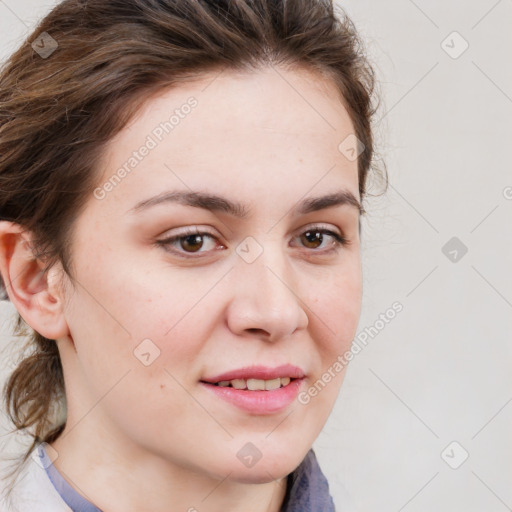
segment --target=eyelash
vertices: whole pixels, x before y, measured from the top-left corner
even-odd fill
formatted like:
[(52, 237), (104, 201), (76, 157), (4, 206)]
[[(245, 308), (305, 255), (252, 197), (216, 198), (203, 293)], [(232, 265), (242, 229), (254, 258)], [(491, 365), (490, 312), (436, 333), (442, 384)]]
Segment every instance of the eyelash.
[[(189, 253), (178, 251), (174, 249), (169, 249), (167, 246), (185, 239), (190, 236), (195, 235), (203, 236), (206, 235), (213, 239), (217, 239), (213, 234), (204, 231), (202, 232), (195, 228), (187, 228), (186, 230), (178, 235), (156, 241), (157, 246), (163, 246), (165, 250), (183, 258), (196, 259), (200, 258), (202, 256), (192, 256), (192, 254), (203, 254), (211, 251), (206, 251), (194, 253)], [(318, 232), (329, 235), (335, 240), (334, 247), (329, 250), (325, 251), (314, 249), (310, 249), (314, 252), (318, 252), (321, 254), (329, 254), (333, 252), (337, 252), (342, 247), (349, 245), (350, 242), (343, 236), (335, 232), (320, 226), (313, 226), (301, 233), (301, 235), (310, 232)]]

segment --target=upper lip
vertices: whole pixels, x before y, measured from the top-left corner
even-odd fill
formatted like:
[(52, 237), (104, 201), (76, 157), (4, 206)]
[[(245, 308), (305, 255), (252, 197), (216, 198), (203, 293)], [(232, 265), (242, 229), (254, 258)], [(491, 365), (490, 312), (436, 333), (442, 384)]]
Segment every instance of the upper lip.
[(276, 367), (272, 368), (264, 366), (251, 366), (233, 370), (211, 377), (207, 377), (202, 379), (203, 382), (212, 383), (217, 383), (221, 381), (228, 381), (236, 379), (253, 379), (270, 380), (281, 377), (298, 378), (302, 378), (306, 375), (301, 368), (288, 364), (287, 364)]

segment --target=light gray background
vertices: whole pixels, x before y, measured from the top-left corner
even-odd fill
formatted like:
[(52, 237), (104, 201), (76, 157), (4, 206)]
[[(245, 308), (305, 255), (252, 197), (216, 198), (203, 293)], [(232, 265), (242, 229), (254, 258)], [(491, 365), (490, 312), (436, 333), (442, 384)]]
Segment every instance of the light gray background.
[[(512, 509), (512, 347), (512, 187), (510, 148), (512, 141), (512, 0), (453, 1), (353, 0), (341, 2), (364, 37), (380, 78), (383, 99), (377, 136), (392, 180), (387, 195), (366, 202), (369, 214), (363, 222), (364, 298), (358, 333), (370, 327), (397, 300), (404, 310), (385, 326), (351, 362), (337, 405), (314, 447), (337, 503), (342, 503), (346, 488), (360, 511), (398, 512), (431, 511), (500, 512)], [(1, 59), (13, 51), (38, 20), (57, 2), (0, 0)], [(2, 303), (2, 345), (7, 344), (11, 303)], [(464, 256), (460, 250), (446, 256), (441, 249), (454, 236), (469, 249)], [(468, 457), (456, 470), (448, 465), (457, 466), (467, 451)], [(469, 46), (460, 56), (465, 40)]]

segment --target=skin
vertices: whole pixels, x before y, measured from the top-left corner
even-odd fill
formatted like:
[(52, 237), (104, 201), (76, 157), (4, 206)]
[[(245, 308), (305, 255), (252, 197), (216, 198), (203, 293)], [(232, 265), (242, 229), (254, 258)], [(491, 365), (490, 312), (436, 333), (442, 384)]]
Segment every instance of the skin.
[[(278, 511), (284, 498), (286, 477), (299, 465), (321, 431), (333, 407), (345, 374), (341, 371), (306, 405), (295, 401), (282, 412), (263, 415), (247, 413), (207, 392), (199, 382), (202, 378), (257, 363), (271, 367), (290, 362), (307, 373), (301, 391), (310, 387), (351, 346), (361, 311), (362, 282), (358, 208), (347, 204), (293, 217), (290, 211), (300, 200), (348, 189), (359, 201), (357, 165), (338, 150), (338, 144), (355, 131), (333, 82), (303, 69), (266, 68), (248, 73), (213, 73), (151, 97), (130, 124), (110, 142), (104, 156), (99, 187), (139, 148), (153, 129), (193, 95), (199, 104), (102, 200), (91, 197), (76, 222), (71, 242), (75, 287), (57, 265), (45, 274), (37, 273), (41, 265), (30, 256), (30, 233), (7, 221), (0, 223), (1, 270), (11, 301), (31, 327), (57, 343), (62, 360), (67, 393), (67, 422), (64, 432), (51, 446), (58, 456), (53, 463), (75, 489), (101, 509), (109, 512), (132, 511), (172, 511)], [(168, 190), (201, 190), (244, 203), (252, 214), (245, 219), (177, 203), (164, 203), (135, 214), (128, 211), (139, 202)], [(188, 225), (210, 233), (190, 248), (185, 239), (162, 247), (154, 242), (183, 233)], [(330, 234), (314, 244), (303, 235), (317, 225), (344, 235), (350, 243), (338, 247)], [(161, 352), (147, 367), (133, 354), (143, 339), (151, 339)], [(235, 249), (250, 235), (264, 250), (251, 264), (242, 259)], [(236, 453), (249, 441), (261, 451), (263, 457), (251, 468), (242, 465)]]

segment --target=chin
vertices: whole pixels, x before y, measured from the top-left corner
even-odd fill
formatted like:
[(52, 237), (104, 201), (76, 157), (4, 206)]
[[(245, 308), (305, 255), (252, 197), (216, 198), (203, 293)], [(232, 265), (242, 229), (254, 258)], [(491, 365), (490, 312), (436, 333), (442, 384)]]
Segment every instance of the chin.
[(290, 473), (294, 471), (295, 467), (290, 466), (290, 470), (280, 471), (272, 471), (262, 467), (256, 470), (256, 467), (249, 469), (237, 469), (232, 471), (229, 477), (230, 481), (246, 484), (266, 484), (286, 477)]
[(227, 468), (227, 473), (230, 473), (230, 480), (242, 483), (262, 484), (271, 482), (285, 477), (296, 469), (302, 461), (305, 455), (290, 452), (285, 457), (281, 454), (276, 454), (262, 455), (259, 460), (246, 467), (237, 459), (236, 464), (232, 464)]

